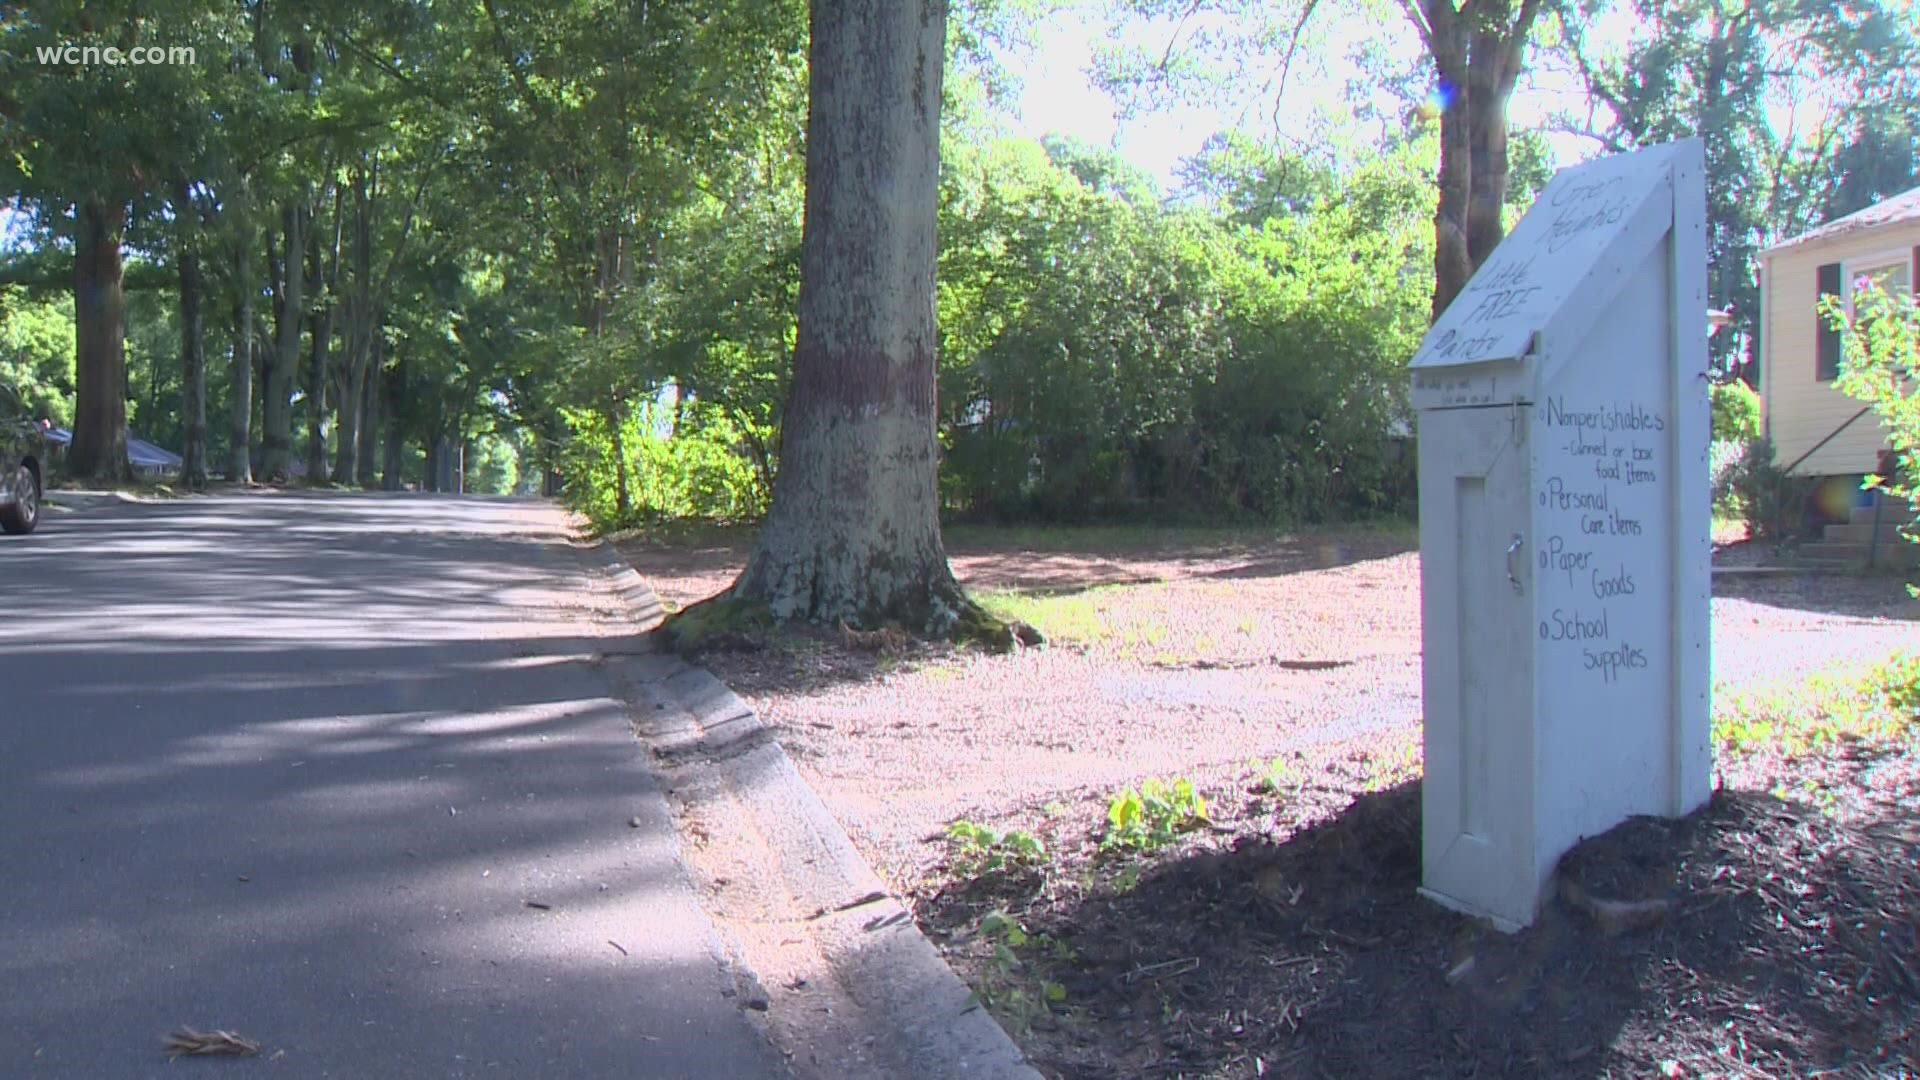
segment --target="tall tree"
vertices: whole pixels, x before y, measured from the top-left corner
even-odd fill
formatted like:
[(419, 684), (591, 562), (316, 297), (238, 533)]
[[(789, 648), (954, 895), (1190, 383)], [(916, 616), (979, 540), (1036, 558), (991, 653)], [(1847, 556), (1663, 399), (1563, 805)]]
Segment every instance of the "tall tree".
[(182, 479), (191, 490), (203, 489), (208, 482), (204, 310), (205, 281), (198, 243), (201, 214), (185, 176), (176, 179), (173, 203), (178, 234), (174, 256), (177, 277), (181, 338), (181, 368), (183, 388), (184, 435), (182, 453)]
[[(1442, 312), (1502, 237), (1509, 172), (1507, 108), (1524, 65), (1526, 49), (1542, 5), (1541, 0), (1394, 0), (1414, 29), (1430, 64), (1440, 109), (1440, 156), (1436, 179), (1434, 316)], [(1102, 80), (1136, 108), (1139, 95), (1154, 103), (1171, 94), (1220, 102), (1244, 97), (1250, 85), (1280, 117), (1295, 60), (1336, 44), (1316, 35), (1315, 20), (1336, 17), (1358, 20), (1377, 17), (1372, 5), (1301, 0), (1271, 5), (1248, 5), (1240, 0), (1131, 0), (1115, 6), (1128, 17), (1143, 15), (1174, 27), (1158, 59), (1137, 55), (1111, 56)]]
[[(1710, 339), (1716, 365), (1757, 380), (1759, 372), (1749, 361), (1758, 354), (1759, 296), (1751, 265), (1755, 253), (1771, 242), (1910, 186), (1915, 163), (1912, 132), (1920, 128), (1920, 30), (1901, 1), (1867, 0), (1846, 7), (1795, 0), (1559, 0), (1564, 51), (1586, 84), (1596, 118), (1586, 125), (1564, 117), (1563, 124), (1616, 151), (1691, 135), (1702, 137), (1707, 157), (1709, 303), (1732, 309), (1733, 331)], [(1624, 45), (1590, 39), (1585, 29), (1606, 15), (1630, 15), (1641, 31)]]
[(893, 621), (933, 635), (952, 636), (978, 615), (951, 573), (940, 533), (936, 476), (934, 279), (945, 17), (944, 0), (814, 0), (811, 11), (806, 195), (796, 344), (772, 507), (747, 565), (728, 593), (682, 613), (668, 632), (679, 643), (693, 642), (713, 620), (761, 610), (774, 619), (873, 627)]
[(229, 456), (227, 479), (239, 483), (251, 483), (253, 478), (251, 463), (252, 419), (254, 397), (253, 376), (257, 343), (254, 309), (256, 287), (252, 275), (250, 229), (246, 229), (232, 248), (231, 270), (233, 285), (233, 320), (229, 374)]
[(292, 450), (291, 395), (306, 309), (306, 252), (311, 213), (303, 197), (288, 202), (282, 209), (280, 246), (276, 249), (269, 238), (268, 263), (274, 270), (275, 335), (272, 349), (268, 352), (262, 389), (263, 456), (261, 469), (268, 482), (283, 482), (288, 476)]
[(1402, 8), (1416, 28), (1438, 73), (1442, 102), (1435, 261), (1434, 318), (1438, 318), (1501, 240), (1509, 169), (1507, 112), (1540, 0), (1461, 0), (1401, 0)]
[(78, 208), (74, 285), (77, 347), (76, 421), (66, 467), (76, 476), (122, 482), (132, 477), (127, 448), (126, 314), (121, 243), (127, 206), (123, 198), (96, 195), (82, 199)]

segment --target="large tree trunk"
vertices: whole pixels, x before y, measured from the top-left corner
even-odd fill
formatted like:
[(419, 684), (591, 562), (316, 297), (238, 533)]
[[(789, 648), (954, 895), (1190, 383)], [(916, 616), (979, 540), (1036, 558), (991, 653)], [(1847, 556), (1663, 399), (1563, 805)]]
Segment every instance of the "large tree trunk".
[(76, 381), (76, 418), (67, 469), (75, 477), (117, 483), (132, 479), (127, 450), (125, 319), (121, 241), (123, 207), (94, 197), (79, 205), (75, 263)]
[(765, 605), (774, 618), (874, 627), (893, 620), (928, 634), (951, 636), (972, 609), (951, 573), (940, 533), (936, 483), (934, 267), (939, 134), (945, 6), (940, 0), (815, 0), (812, 6), (807, 190), (797, 342), (773, 506), (749, 561), (726, 599), (735, 604)]
[(308, 274), (313, 286), (313, 310), (309, 319), (310, 354), (308, 378), (308, 437), (306, 457), (307, 483), (321, 486), (329, 481), (327, 449), (333, 375), (330, 353), (335, 317), (342, 221), (342, 189), (336, 185), (333, 212), (333, 235), (327, 251), (323, 254), (317, 230), (309, 240)]
[(1521, 0), (1517, 15), (1510, 0), (1465, 0), (1457, 10), (1453, 0), (1402, 0), (1420, 28), (1439, 77), (1443, 106), (1440, 122), (1441, 149), (1437, 183), (1435, 278), (1432, 317), (1437, 319), (1503, 238), (1503, 215), (1508, 178), (1507, 109), (1540, 0)]
[(371, 489), (376, 484), (376, 454), (379, 448), (378, 433), (383, 418), (380, 371), (384, 358), (383, 340), (377, 331), (378, 319), (370, 323), (367, 361), (361, 366), (361, 407), (358, 419), (359, 426), (359, 446), (357, 452), (357, 464), (354, 476), (361, 487)]
[(1470, 180), (1466, 218), (1466, 242), (1471, 265), (1476, 269), (1483, 264), (1504, 235), (1503, 213), (1507, 186), (1508, 161), (1507, 100), (1498, 90), (1499, 69), (1482, 59), (1483, 53), (1500, 51), (1503, 42), (1494, 34), (1476, 34), (1473, 45), (1473, 59), (1468, 68), (1467, 135)]
[(205, 359), (203, 316), (203, 283), (199, 255), (184, 243), (176, 256), (179, 290), (184, 426), (182, 478), (190, 490), (204, 489), (208, 479)]
[(1470, 279), (1474, 265), (1469, 251), (1467, 221), (1471, 196), (1472, 170), (1468, 92), (1469, 28), (1461, 13), (1455, 11), (1454, 0), (1423, 0), (1418, 7), (1409, 2), (1408, 9), (1422, 29), (1438, 78), (1442, 106), (1435, 225), (1435, 287), (1431, 310), (1436, 321)]
[(348, 356), (344, 357), (335, 437), (336, 444), (333, 474), (342, 483), (354, 482), (358, 472), (360, 432), (365, 408), (365, 382), (363, 370), (358, 370), (352, 360), (353, 315), (349, 314), (346, 330)]
[(385, 373), (381, 380), (384, 396), (384, 404), (382, 411), (386, 418), (386, 428), (382, 467), (382, 487), (389, 491), (400, 491), (403, 485), (404, 426), (400, 423), (399, 407), (406, 377), (406, 354), (403, 350), (400, 356), (398, 369)]
[(1472, 42), (1468, 75), (1469, 141), (1471, 161), (1471, 190), (1467, 216), (1469, 253), (1475, 270), (1484, 263), (1504, 236), (1504, 214), (1509, 178), (1508, 133), (1508, 105), (1516, 83), (1540, 0), (1522, 0), (1517, 15), (1512, 15), (1512, 0), (1483, 0)]
[(373, 473), (371, 451), (360, 446), (362, 426), (372, 426), (367, 373), (368, 356), (371, 344), (372, 302), (371, 208), (366, 170), (355, 169), (351, 182), (352, 228), (346, 255), (346, 274), (352, 286), (344, 291), (343, 357), (335, 475), (345, 483)]
[(251, 483), (251, 430), (255, 336), (253, 322), (253, 300), (255, 284), (252, 280), (249, 255), (250, 245), (242, 242), (235, 253), (234, 268), (237, 293), (230, 374), (231, 384), (229, 479), (242, 484)]
[(269, 482), (284, 482), (288, 476), (292, 450), (291, 401), (292, 380), (298, 361), (305, 302), (304, 257), (309, 212), (303, 204), (292, 204), (283, 209), (283, 243), (275, 341), (264, 380), (262, 473)]

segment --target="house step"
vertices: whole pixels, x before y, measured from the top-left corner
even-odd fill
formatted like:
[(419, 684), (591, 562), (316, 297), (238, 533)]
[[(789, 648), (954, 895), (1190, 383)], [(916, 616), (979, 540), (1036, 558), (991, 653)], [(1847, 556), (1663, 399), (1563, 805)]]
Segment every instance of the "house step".
[[(1872, 540), (1876, 529), (1870, 524), (1835, 524), (1824, 527), (1822, 539), (1828, 541), (1866, 544)], [(1904, 518), (1900, 521), (1884, 520), (1877, 531), (1882, 544), (1907, 542), (1900, 535), (1900, 528), (1905, 522)]]
[[(1862, 542), (1845, 542), (1828, 540), (1803, 544), (1797, 550), (1797, 561), (1807, 564), (1841, 564), (1849, 566), (1864, 566), (1869, 556), (1869, 545)], [(1876, 565), (1888, 567), (1900, 566), (1920, 567), (1920, 544), (1901, 543), (1897, 545), (1882, 545), (1876, 555)]]
[(1901, 522), (1912, 520), (1912, 510), (1902, 499), (1883, 496), (1878, 510), (1873, 506), (1853, 506), (1849, 513), (1849, 524), (1855, 525), (1870, 526), (1874, 523), (1877, 512), (1883, 525), (1888, 521)]

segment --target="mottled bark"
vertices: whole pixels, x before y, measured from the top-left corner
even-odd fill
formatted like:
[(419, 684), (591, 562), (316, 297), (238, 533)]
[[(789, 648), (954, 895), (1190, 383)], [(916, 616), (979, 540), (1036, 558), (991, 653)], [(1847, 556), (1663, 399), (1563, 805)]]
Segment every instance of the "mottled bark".
[(1469, 136), (1471, 183), (1467, 217), (1467, 246), (1474, 269), (1483, 264), (1504, 236), (1504, 214), (1509, 178), (1508, 137), (1508, 105), (1516, 83), (1539, 0), (1524, 0), (1516, 17), (1507, 0), (1481, 0), (1482, 7), (1473, 33), (1468, 74)]
[(1521, 0), (1517, 13), (1511, 0), (1467, 0), (1456, 9), (1454, 0), (1402, 0), (1421, 34), (1438, 73), (1443, 104), (1440, 120), (1441, 153), (1437, 179), (1438, 199), (1435, 221), (1435, 289), (1431, 314), (1437, 319), (1501, 240), (1509, 169), (1507, 109), (1540, 0)]
[(428, 438), (424, 445), (424, 454), (422, 488), (429, 492), (439, 492), (442, 488), (442, 441), (439, 437)]
[(327, 252), (322, 252), (317, 231), (309, 241), (308, 275), (313, 283), (313, 309), (309, 317), (308, 434), (306, 454), (307, 483), (317, 485), (327, 483), (329, 467), (327, 452), (332, 379), (331, 346), (335, 318), (341, 223), (341, 189), (336, 186), (333, 213), (333, 234)]
[(389, 491), (400, 491), (403, 485), (402, 471), (405, 446), (403, 426), (397, 420), (398, 412), (397, 405), (405, 379), (405, 353), (402, 352), (398, 368), (381, 378), (384, 405), (382, 410), (387, 417), (382, 467), (382, 487)]
[(251, 483), (251, 432), (254, 356), (253, 298), (254, 292), (249, 255), (250, 245), (243, 243), (237, 249), (233, 262), (237, 294), (234, 312), (234, 330), (230, 370), (231, 390), (229, 479), (241, 483)]
[(78, 213), (75, 268), (76, 376), (76, 416), (67, 470), (76, 477), (112, 482), (126, 482), (132, 478), (127, 452), (125, 309), (121, 239), (123, 207), (98, 198), (82, 201)]
[(263, 387), (263, 448), (262, 471), (266, 480), (276, 483), (287, 480), (292, 451), (291, 398), (293, 376), (298, 362), (301, 332), (305, 318), (305, 251), (309, 212), (303, 204), (287, 205), (282, 214), (283, 244), (279, 278), (274, 347), (270, 354)]
[(936, 474), (934, 270), (939, 131), (945, 7), (939, 0), (816, 0), (812, 7), (807, 189), (797, 341), (773, 504), (750, 560), (726, 599), (765, 607), (772, 617), (872, 627), (892, 620), (934, 635), (951, 635), (970, 609), (951, 572), (939, 530)]
[(189, 489), (204, 489), (208, 481), (206, 398), (203, 310), (203, 282), (199, 255), (189, 246), (183, 246), (176, 256), (181, 332), (181, 360), (183, 387), (184, 436), (182, 478)]
[(361, 408), (357, 419), (359, 445), (356, 453), (357, 463), (353, 474), (361, 487), (371, 489), (376, 485), (376, 455), (379, 449), (378, 434), (383, 417), (380, 371), (384, 356), (383, 339), (378, 332), (378, 319), (371, 324), (368, 358), (361, 371)]
[(367, 171), (356, 170), (352, 179), (352, 229), (347, 256), (347, 276), (352, 283), (342, 299), (344, 342), (335, 475), (344, 481), (354, 479), (367, 486), (374, 470), (372, 440), (360, 438), (363, 426), (372, 427), (368, 371), (373, 325), (371, 231), (371, 200)]
[[(1468, 240), (1468, 215), (1471, 198), (1471, 143), (1466, 71), (1466, 47), (1449, 16), (1444, 37), (1437, 29), (1433, 52), (1442, 87), (1443, 107), (1440, 123), (1440, 156), (1437, 181), (1438, 198), (1435, 221), (1435, 289), (1431, 315), (1436, 320), (1469, 281), (1474, 268)], [(1448, 0), (1437, 0), (1431, 7), (1448, 8)]]

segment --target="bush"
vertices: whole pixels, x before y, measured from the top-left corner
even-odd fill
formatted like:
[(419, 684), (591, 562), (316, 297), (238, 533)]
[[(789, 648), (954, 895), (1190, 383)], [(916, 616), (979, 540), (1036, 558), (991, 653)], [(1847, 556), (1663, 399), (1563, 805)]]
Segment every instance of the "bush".
[(1092, 187), (1035, 155), (1004, 148), (975, 184), (961, 163), (948, 170), (942, 215), (941, 311), (942, 494), (949, 508), (1001, 518), (1082, 519), (1151, 510), (1167, 517), (1253, 518), (1278, 524), (1371, 516), (1404, 508), (1413, 489), (1410, 457), (1393, 437), (1407, 418), (1405, 364), (1426, 328), (1431, 288), (1431, 208), (1425, 147), (1361, 168), (1315, 201), (1314, 212), (1251, 223), (1133, 201)]
[(623, 513), (617, 503), (618, 484), (611, 422), (597, 410), (562, 410), (571, 433), (562, 462), (566, 503), (586, 517), (596, 534), (672, 519), (742, 520), (764, 514), (768, 494), (748, 456), (738, 451), (739, 437), (734, 427), (717, 408), (696, 403), (684, 407), (677, 427), (667, 428), (665, 408), (651, 401), (631, 412), (623, 431), (630, 503)]
[[(1843, 362), (1836, 386), (1846, 394), (1871, 405), (1887, 431), (1894, 458), (1892, 477), (1868, 476), (1866, 484), (1907, 500), (1914, 524), (1920, 525), (1920, 305), (1913, 296), (1887, 293), (1872, 286), (1855, 289), (1855, 318), (1850, 321), (1835, 297), (1824, 301), (1820, 313), (1843, 333)], [(1908, 529), (1910, 539), (1920, 540), (1920, 530)], [(1909, 591), (1920, 597), (1920, 589), (1910, 585)]]
[(1743, 512), (1752, 538), (1777, 543), (1798, 537), (1805, 530), (1807, 500), (1813, 488), (1809, 478), (1789, 476), (1776, 462), (1774, 449), (1769, 439), (1762, 437), (1750, 441), (1729, 474), (1729, 490)]
[(1712, 439), (1717, 442), (1724, 441), (1743, 443), (1760, 437), (1760, 400), (1758, 394), (1744, 382), (1736, 380), (1728, 383), (1712, 385), (1710, 395)]
[(1724, 440), (1716, 438), (1710, 445), (1709, 454), (1713, 506), (1716, 516), (1732, 516), (1744, 513), (1742, 500), (1736, 486), (1741, 473), (1750, 443), (1744, 440)]

